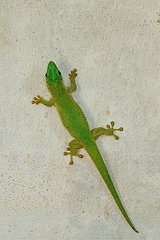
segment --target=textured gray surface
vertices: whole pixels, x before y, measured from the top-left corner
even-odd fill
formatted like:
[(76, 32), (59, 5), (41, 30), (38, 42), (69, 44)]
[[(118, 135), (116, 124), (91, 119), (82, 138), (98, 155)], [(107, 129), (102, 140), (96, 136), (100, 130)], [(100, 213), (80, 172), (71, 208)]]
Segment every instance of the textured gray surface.
[[(2, 70), (0, 90), (1, 108), (1, 122), (0, 126), (1, 136), (0, 199), (1, 210), (0, 215), (0, 239), (59, 240), (67, 240), (71, 239), (86, 240), (128, 240), (137, 239), (156, 240), (160, 239), (160, 153), (160, 86), (159, 55), (160, 51), (159, 38), (159, 1), (94, 1), (85, 0), (51, 1), (1, 1), (2, 18), (1, 65)], [(49, 99), (50, 95), (45, 85), (45, 73), (49, 60), (55, 61), (62, 73), (66, 84), (69, 85), (68, 74), (74, 67), (78, 69), (77, 85), (79, 90), (72, 95), (85, 112), (91, 128), (101, 126), (105, 127), (111, 120), (115, 121), (117, 127), (124, 126), (124, 132), (117, 133), (120, 137), (119, 141), (115, 141), (112, 137), (101, 137), (97, 142), (106, 164), (127, 211), (139, 233), (134, 233), (124, 219), (94, 165), (85, 151), (81, 150), (84, 155), (83, 159), (74, 158), (74, 166), (69, 165), (69, 157), (62, 156), (65, 149), (72, 138), (62, 124), (55, 108), (48, 108), (31, 104), (32, 98), (38, 94)]]

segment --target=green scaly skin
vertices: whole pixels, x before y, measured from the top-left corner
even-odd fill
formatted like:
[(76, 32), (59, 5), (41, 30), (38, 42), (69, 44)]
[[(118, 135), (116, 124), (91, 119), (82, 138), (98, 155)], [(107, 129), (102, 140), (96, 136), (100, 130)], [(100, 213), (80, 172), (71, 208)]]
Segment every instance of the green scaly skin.
[(46, 83), (49, 90), (52, 96), (49, 101), (46, 100), (39, 96), (35, 97), (31, 104), (38, 104), (40, 103), (50, 107), (54, 105), (58, 111), (63, 124), (70, 133), (75, 139), (69, 143), (69, 148), (67, 148), (67, 152), (64, 152), (64, 156), (70, 154), (71, 158), (70, 164), (73, 164), (73, 156), (83, 157), (83, 155), (77, 153), (79, 149), (84, 147), (90, 156), (109, 189), (111, 193), (121, 212), (132, 229), (137, 233), (138, 232), (133, 225), (126, 212), (123, 206), (115, 188), (109, 174), (95, 141), (99, 138), (102, 134), (110, 136), (114, 136), (117, 141), (118, 137), (114, 133), (114, 131), (122, 131), (124, 128), (114, 129), (114, 122), (111, 122), (111, 128), (108, 124), (106, 129), (101, 127), (90, 130), (87, 120), (83, 112), (79, 106), (74, 100), (71, 94), (72, 92), (76, 91), (75, 79), (77, 75), (75, 68), (69, 75), (71, 86), (67, 88), (64, 84), (62, 76), (60, 72), (55, 63), (51, 61), (48, 65), (46, 76)]

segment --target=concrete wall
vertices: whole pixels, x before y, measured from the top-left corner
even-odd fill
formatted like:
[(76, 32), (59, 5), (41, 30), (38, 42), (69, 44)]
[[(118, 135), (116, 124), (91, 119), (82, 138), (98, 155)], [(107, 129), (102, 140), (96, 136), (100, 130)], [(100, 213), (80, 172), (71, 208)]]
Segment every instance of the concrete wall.
[[(0, 130), (1, 134), (0, 187), (0, 229), (0, 240), (17, 240), (21, 239), (34, 240), (122, 240), (158, 240), (160, 236), (160, 109), (160, 82), (159, 59), (160, 47), (159, 42), (160, 14), (159, 1), (121, 0), (114, 1), (78, 0), (61, 0), (9, 1), (1, 0), (2, 31), (1, 46), (1, 82), (0, 86), (1, 118)], [(74, 156), (74, 165), (69, 165), (70, 157), (62, 155), (72, 138), (62, 124), (55, 108), (48, 108), (42, 105), (32, 105), (31, 100), (38, 94), (49, 100), (50, 96), (45, 84), (45, 76), (47, 65), (50, 60), (55, 62), (62, 73), (65, 83), (69, 86), (68, 74), (74, 67), (78, 69), (77, 90), (72, 96), (82, 108), (89, 122), (91, 128), (105, 126), (114, 120), (117, 128), (123, 126), (124, 132), (116, 132), (120, 138), (117, 142), (113, 137), (102, 136), (97, 142), (99, 148), (119, 194), (126, 209), (135, 226), (139, 230), (139, 234), (135, 233), (126, 222), (89, 156), (84, 149), (79, 152), (85, 156), (82, 160)]]

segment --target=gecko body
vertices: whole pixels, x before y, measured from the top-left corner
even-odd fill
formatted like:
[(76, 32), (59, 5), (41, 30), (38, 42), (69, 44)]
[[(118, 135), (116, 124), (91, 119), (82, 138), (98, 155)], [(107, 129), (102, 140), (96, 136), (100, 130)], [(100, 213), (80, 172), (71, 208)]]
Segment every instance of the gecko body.
[(69, 87), (65, 87), (61, 73), (54, 62), (50, 61), (47, 68), (46, 79), (46, 84), (52, 96), (49, 101), (46, 100), (39, 96), (33, 98), (32, 104), (36, 103), (36, 105), (40, 103), (50, 107), (54, 105), (58, 111), (63, 124), (70, 133), (75, 139), (70, 142), (66, 152), (64, 152), (64, 155), (70, 155), (71, 159), (69, 164), (73, 164), (73, 156), (84, 157), (80, 154), (78, 154), (78, 149), (85, 148), (88, 153), (96, 166), (104, 181), (108, 187), (111, 193), (121, 212), (128, 223), (134, 231), (138, 233), (136, 229), (133, 225), (124, 208), (116, 190), (106, 167), (95, 140), (96, 140), (102, 135), (114, 136), (117, 141), (118, 137), (114, 133), (114, 131), (122, 131), (124, 128), (114, 129), (114, 122), (111, 122), (111, 127), (107, 124), (107, 129), (101, 127), (90, 130), (89, 125), (85, 116), (82, 110), (77, 103), (73, 100), (72, 93), (76, 90), (76, 86), (75, 79), (77, 75), (75, 68), (69, 75), (71, 85)]

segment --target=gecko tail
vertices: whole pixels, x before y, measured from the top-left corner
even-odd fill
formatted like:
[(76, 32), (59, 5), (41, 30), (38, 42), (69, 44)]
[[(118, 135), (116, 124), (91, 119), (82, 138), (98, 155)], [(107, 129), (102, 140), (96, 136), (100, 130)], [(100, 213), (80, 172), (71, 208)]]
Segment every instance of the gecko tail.
[(124, 217), (132, 229), (137, 233), (138, 233), (137, 229), (135, 228), (130, 219), (125, 209), (124, 208), (122, 203), (120, 199), (113, 183), (110, 176), (105, 164), (97, 146), (95, 142), (95, 145), (92, 141), (92, 145), (91, 145), (87, 147), (85, 145), (86, 150), (90, 156), (96, 166), (104, 181), (109, 189), (116, 203)]

